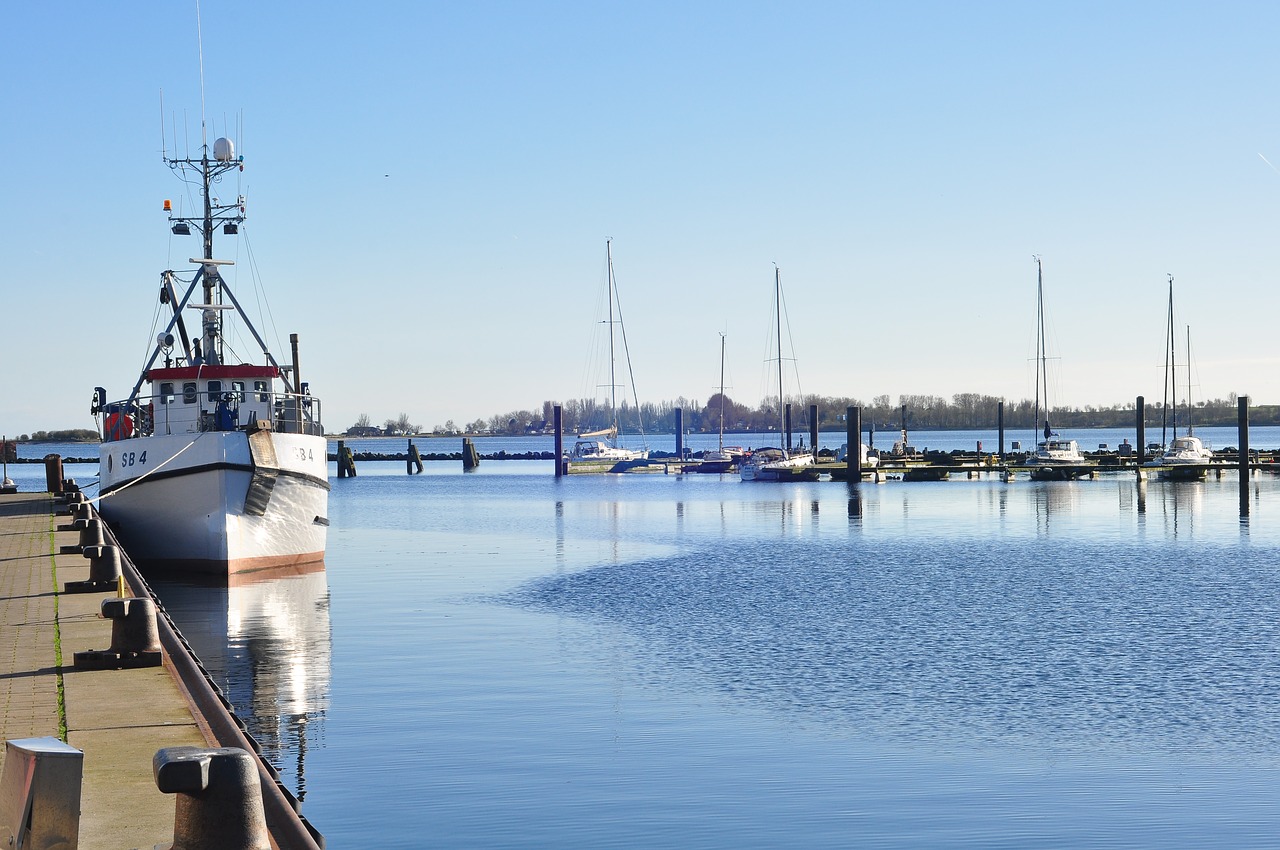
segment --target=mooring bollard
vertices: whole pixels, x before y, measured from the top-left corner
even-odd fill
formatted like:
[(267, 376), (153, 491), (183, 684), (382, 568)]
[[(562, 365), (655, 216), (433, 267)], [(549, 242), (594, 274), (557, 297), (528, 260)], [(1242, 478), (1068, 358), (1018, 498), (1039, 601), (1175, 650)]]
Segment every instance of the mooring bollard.
[(163, 793), (176, 795), (173, 850), (269, 850), (270, 842), (266, 825), (259, 774), (253, 755), (240, 748), (171, 747), (158, 750), (153, 758), (153, 773), (157, 787)]
[(161, 652), (155, 606), (153, 600), (142, 598), (109, 598), (102, 601), (101, 610), (103, 617), (113, 620), (111, 646), (109, 650), (90, 650), (74, 653), (74, 668), (79, 669), (129, 669), (156, 666), (161, 664)]
[(60, 454), (47, 454), (44, 459), (45, 464), (47, 492), (54, 494), (61, 494), (65, 492), (63, 485), (63, 471)]
[(477, 468), (480, 462), (479, 454), (470, 438), (464, 437), (463, 439), (462, 458), (464, 470), (471, 470)]
[(90, 561), (90, 575), (88, 581), (66, 582), (64, 586), (64, 593), (110, 592), (115, 590), (122, 575), (122, 570), (119, 550), (115, 545), (86, 546), (81, 554)]

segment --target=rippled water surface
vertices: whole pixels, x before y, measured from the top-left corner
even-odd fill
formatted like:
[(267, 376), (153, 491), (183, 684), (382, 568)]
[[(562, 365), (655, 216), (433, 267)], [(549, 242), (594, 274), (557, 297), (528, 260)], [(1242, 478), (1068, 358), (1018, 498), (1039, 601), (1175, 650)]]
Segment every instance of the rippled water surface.
[(331, 847), (1036, 847), (1269, 847), (1280, 833), (1280, 536), (1275, 526), (1280, 495), (1270, 476), (1252, 479), (1245, 521), (1234, 473), (1199, 484), (1136, 483), (1130, 476), (1065, 483), (1000, 482), (744, 484), (728, 477), (647, 475), (550, 478), (550, 463), (508, 461), (465, 476), (450, 463), (407, 477), (401, 463), (363, 464), (358, 479), (333, 481), (327, 571), (292, 583), (210, 592), (172, 586), (170, 608), (200, 633), (237, 706), (244, 705)]

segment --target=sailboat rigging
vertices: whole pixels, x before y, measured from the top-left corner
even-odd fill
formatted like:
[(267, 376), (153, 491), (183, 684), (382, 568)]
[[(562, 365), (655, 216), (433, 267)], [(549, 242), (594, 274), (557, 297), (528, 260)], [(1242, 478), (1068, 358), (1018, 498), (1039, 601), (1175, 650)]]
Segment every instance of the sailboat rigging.
[(802, 470), (815, 464), (816, 460), (812, 451), (794, 450), (787, 446), (789, 439), (785, 414), (784, 359), (782, 355), (782, 292), (780, 271), (775, 263), (775, 315), (777, 338), (779, 436), (784, 444), (777, 448), (766, 448), (753, 451), (750, 457), (739, 467), (742, 481), (775, 480), (794, 474), (792, 470)]
[(1187, 327), (1187, 403), (1186, 430), (1183, 436), (1178, 436), (1175, 332), (1173, 298), (1173, 276), (1169, 274), (1169, 291), (1166, 338), (1167, 343), (1164, 412), (1162, 419), (1162, 442), (1167, 435), (1163, 428), (1163, 423), (1167, 418), (1172, 424), (1172, 440), (1166, 443), (1167, 447), (1160, 456), (1147, 465), (1159, 467), (1159, 477), (1172, 480), (1202, 480), (1206, 478), (1208, 469), (1213, 457), (1212, 452), (1193, 432), (1190, 363), (1190, 326)]
[(1041, 421), (1041, 389), (1044, 393), (1043, 439), (1037, 443), (1037, 449), (1025, 460), (1033, 478), (1041, 480), (1069, 480), (1084, 474), (1090, 474), (1093, 464), (1082, 455), (1075, 440), (1061, 438), (1050, 426), (1049, 415), (1046, 343), (1044, 321), (1043, 268), (1041, 257), (1034, 254), (1037, 271), (1037, 351), (1036, 374), (1035, 423), (1038, 428)]
[(695, 468), (697, 472), (710, 473), (721, 473), (731, 471), (732, 467), (744, 456), (745, 450), (741, 447), (735, 446), (725, 447), (724, 442), (725, 412), (725, 355), (726, 335), (721, 332), (719, 403), (719, 437), (717, 450), (704, 452), (700, 461)]
[(608, 360), (610, 412), (611, 422), (608, 427), (580, 433), (570, 456), (570, 461), (621, 461), (642, 460), (648, 457), (647, 443), (642, 450), (627, 449), (616, 444), (620, 432), (617, 399), (616, 354), (615, 327), (619, 330), (635, 407), (640, 427), (640, 438), (644, 441), (643, 422), (640, 418), (640, 411), (619, 300), (617, 296), (617, 289), (611, 250), (611, 238), (606, 243), (607, 272), (606, 293), (607, 301), (609, 352)]

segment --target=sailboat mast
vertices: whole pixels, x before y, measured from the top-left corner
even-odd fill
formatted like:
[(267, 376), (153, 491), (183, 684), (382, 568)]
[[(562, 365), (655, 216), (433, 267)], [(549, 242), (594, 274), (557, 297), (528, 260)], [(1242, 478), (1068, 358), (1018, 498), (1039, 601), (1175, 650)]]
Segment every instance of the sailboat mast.
[[(724, 334), (721, 334), (721, 449), (718, 450), (724, 452)], [(1186, 333), (1191, 333), (1189, 328)]]
[(610, 355), (609, 359), (610, 377), (610, 394), (612, 421), (615, 437), (618, 429), (618, 418), (616, 400), (615, 356), (614, 341), (614, 317), (613, 313), (614, 301), (614, 280), (611, 253), (611, 240), (606, 240), (607, 260), (608, 311)]
[(1048, 412), (1047, 387), (1047, 373), (1044, 331), (1043, 291), (1042, 264), (1040, 256), (1035, 254), (1034, 258), (1037, 265), (1037, 351), (1036, 378), (1035, 417), (1034, 426), (1038, 432), (1040, 428), (1040, 395), (1042, 383), (1044, 388), (1045, 402), (1045, 421), (1047, 426)]
[[(1177, 409), (1176, 354), (1173, 297), (1173, 276), (1169, 274), (1168, 327), (1167, 335), (1169, 347), (1168, 354), (1168, 369), (1169, 373), (1168, 388), (1169, 396), (1166, 400), (1166, 411), (1170, 411), (1173, 439), (1177, 438)], [(1165, 435), (1162, 429), (1162, 440)]]
[(781, 344), (781, 303), (780, 270), (775, 263), (775, 291), (777, 335), (778, 373), (779, 396), (780, 438), (785, 444), (789, 439), (789, 435), (785, 434), (785, 410), (783, 376), (783, 362)]
[(1188, 406), (1186, 436), (1193, 436), (1192, 414), (1193, 408), (1191, 398), (1191, 360), (1190, 337), (1190, 327), (1188, 324), (1186, 338), (1186, 354), (1188, 359), (1187, 370), (1187, 374), (1188, 396), (1187, 400)]

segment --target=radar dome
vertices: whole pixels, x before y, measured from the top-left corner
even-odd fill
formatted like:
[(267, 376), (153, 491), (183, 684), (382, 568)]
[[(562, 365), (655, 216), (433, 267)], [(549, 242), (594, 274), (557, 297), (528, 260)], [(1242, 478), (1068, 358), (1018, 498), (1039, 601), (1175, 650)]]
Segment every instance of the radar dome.
[(231, 140), (225, 137), (221, 137), (215, 140), (214, 147), (215, 160), (222, 162), (231, 162), (234, 158), (234, 146)]

